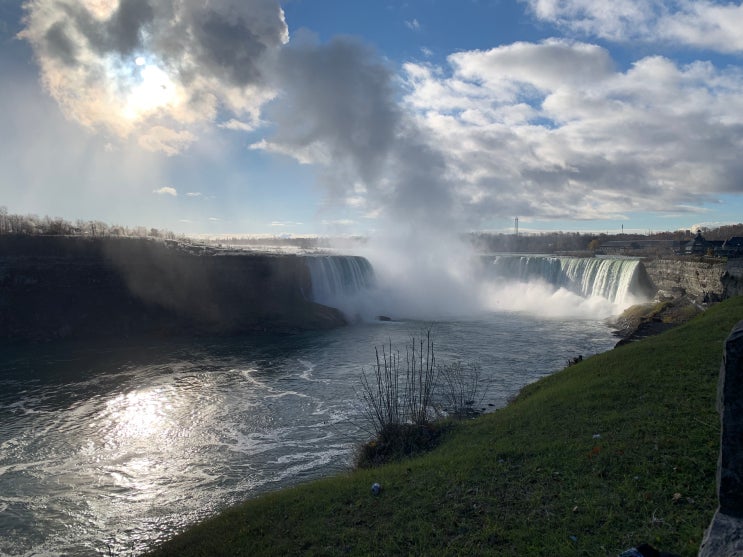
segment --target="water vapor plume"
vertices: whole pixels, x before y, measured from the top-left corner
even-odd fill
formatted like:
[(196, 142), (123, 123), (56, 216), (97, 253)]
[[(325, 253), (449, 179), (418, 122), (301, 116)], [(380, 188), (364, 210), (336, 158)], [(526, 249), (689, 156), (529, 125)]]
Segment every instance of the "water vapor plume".
[(483, 305), (490, 311), (498, 312), (503, 311), (525, 313), (551, 319), (603, 319), (618, 315), (630, 305), (647, 301), (644, 297), (630, 295), (620, 302), (613, 302), (604, 297), (596, 296), (584, 297), (563, 287), (557, 287), (541, 280), (533, 280), (528, 282), (519, 282), (513, 281), (484, 283), (482, 287)]
[(471, 211), (476, 202), (442, 144), (433, 143), (421, 120), (403, 108), (403, 85), (372, 48), (350, 38), (340, 38), (323, 45), (306, 39), (284, 48), (278, 57), (275, 89), (282, 93), (265, 111), (277, 126), (272, 138), (254, 145), (322, 168), (320, 179), (327, 189), (329, 202), (364, 210), (375, 229), (363, 253), (374, 265), (379, 289), (354, 307), (347, 306), (346, 311), (369, 318), (382, 313), (397, 318), (432, 320), (475, 316), (490, 311), (523, 311), (556, 317), (606, 317), (618, 311), (618, 305), (599, 296), (584, 297), (561, 288), (533, 282), (526, 285), (492, 281), (485, 275), (472, 246), (463, 239), (463, 232), (478, 226), (478, 211)]
[(427, 226), (426, 219), (438, 219), (437, 228), (444, 224), (449, 228), (459, 219), (459, 212), (453, 186), (447, 175), (447, 166), (441, 152), (431, 146), (414, 120), (399, 105), (400, 85), (393, 72), (372, 48), (352, 38), (337, 38), (324, 45), (305, 40), (284, 48), (279, 55), (275, 85), (282, 95), (265, 111), (277, 127), (273, 137), (253, 146), (289, 155), (301, 162), (314, 164), (322, 169), (321, 179), (333, 202), (365, 209), (368, 217), (382, 220), (386, 225), (407, 222), (414, 226)]
[(374, 230), (365, 254), (373, 263), (381, 284), (394, 284), (396, 288), (387, 290), (378, 307), (383, 313), (385, 304), (408, 313), (407, 317), (431, 317), (443, 310), (451, 314), (461, 311), (471, 296), (464, 277), (468, 250), (457, 238), (465, 228), (464, 207), (441, 150), (430, 144), (417, 122), (400, 106), (401, 86), (393, 72), (371, 48), (353, 39), (341, 38), (324, 45), (311, 42), (301, 42), (283, 49), (280, 57), (277, 88), (282, 94), (267, 110), (271, 120), (278, 124), (271, 140), (261, 142), (253, 147), (289, 155), (302, 162), (322, 167), (320, 178), (327, 189), (329, 201), (364, 211)]

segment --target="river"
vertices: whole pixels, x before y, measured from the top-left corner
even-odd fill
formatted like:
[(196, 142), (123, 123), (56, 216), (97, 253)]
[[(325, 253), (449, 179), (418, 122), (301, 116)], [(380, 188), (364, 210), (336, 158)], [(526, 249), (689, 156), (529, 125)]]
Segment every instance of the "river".
[(549, 319), (512, 311), (490, 311), (474, 317), (433, 322), (413, 321), (369, 322), (330, 331), (289, 336), (101, 344), (63, 343), (6, 348), (0, 363), (0, 555), (136, 555), (192, 523), (257, 494), (350, 468), (357, 445), (370, 436), (362, 416), (359, 395), (361, 369), (371, 369), (375, 348), (391, 343), (402, 350), (411, 337), (432, 329), (437, 360), (472, 362), (481, 365), (485, 396), (481, 406), (490, 410), (501, 407), (524, 385), (564, 367), (568, 359), (580, 354), (586, 356), (610, 349), (616, 340), (602, 321), (582, 318)]

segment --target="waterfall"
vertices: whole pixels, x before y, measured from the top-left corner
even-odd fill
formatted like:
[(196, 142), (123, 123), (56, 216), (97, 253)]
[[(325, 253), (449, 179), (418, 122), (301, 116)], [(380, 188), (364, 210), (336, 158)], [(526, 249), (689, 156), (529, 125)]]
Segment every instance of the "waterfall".
[(345, 312), (349, 312), (349, 305), (357, 295), (369, 290), (374, 287), (375, 281), (374, 269), (366, 258), (358, 256), (320, 255), (306, 257), (312, 284), (311, 301), (338, 308)]
[[(395, 276), (393, 282), (382, 273), (379, 285), (372, 264), (364, 257), (335, 255), (308, 255), (304, 257), (310, 274), (311, 290), (306, 296), (312, 301), (339, 309), (351, 321), (372, 319), (378, 315), (390, 315), (394, 318), (426, 315), (430, 318), (438, 318), (445, 314), (473, 314), (485, 308), (497, 311), (503, 309), (534, 312), (560, 316), (609, 314), (653, 296), (654, 290), (643, 265), (636, 259), (506, 255), (485, 257), (485, 275), (466, 271), (456, 275), (457, 280), (440, 283), (430, 277), (409, 279), (405, 276)], [(583, 298), (586, 304), (576, 300), (575, 296)], [(561, 294), (575, 295), (572, 299)]]
[(492, 262), (491, 277), (501, 280), (524, 282), (541, 280), (557, 288), (563, 288), (587, 298), (594, 297), (604, 298), (613, 303), (622, 304), (630, 297), (647, 297), (652, 295), (652, 286), (643, 266), (637, 259), (557, 257), (549, 256), (507, 256), (497, 256)]

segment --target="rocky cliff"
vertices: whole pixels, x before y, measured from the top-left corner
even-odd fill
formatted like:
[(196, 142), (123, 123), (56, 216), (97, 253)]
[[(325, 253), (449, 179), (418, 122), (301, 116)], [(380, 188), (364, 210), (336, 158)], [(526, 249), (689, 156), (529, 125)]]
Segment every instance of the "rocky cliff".
[(201, 252), (173, 242), (169, 244), (144, 239), (61, 237), (7, 237), (0, 237), (0, 340), (45, 340), (57, 338), (89, 338), (112, 336), (207, 334), (232, 334), (258, 331), (279, 332), (328, 328), (343, 325), (346, 321), (338, 310), (310, 302), (304, 294), (310, 290), (309, 272), (301, 257), (289, 255)]
[(724, 291), (724, 297), (730, 297), (743, 295), (743, 259), (731, 259), (728, 263), (721, 279)]
[(722, 278), (726, 271), (726, 263), (676, 259), (654, 259), (642, 261), (647, 273), (657, 290), (678, 296), (682, 294), (701, 301), (718, 301), (728, 296)]

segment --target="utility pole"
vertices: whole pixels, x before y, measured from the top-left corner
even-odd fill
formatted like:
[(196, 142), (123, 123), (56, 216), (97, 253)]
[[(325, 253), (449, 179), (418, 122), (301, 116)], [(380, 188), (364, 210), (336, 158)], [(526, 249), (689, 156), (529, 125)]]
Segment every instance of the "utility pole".
[(519, 233), (519, 220), (517, 216), (515, 219), (515, 235), (518, 239)]

